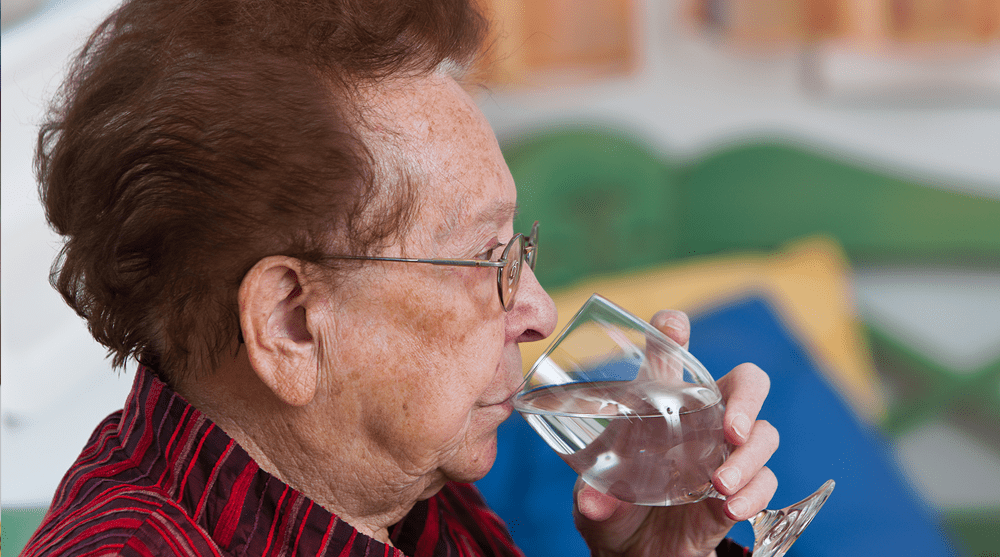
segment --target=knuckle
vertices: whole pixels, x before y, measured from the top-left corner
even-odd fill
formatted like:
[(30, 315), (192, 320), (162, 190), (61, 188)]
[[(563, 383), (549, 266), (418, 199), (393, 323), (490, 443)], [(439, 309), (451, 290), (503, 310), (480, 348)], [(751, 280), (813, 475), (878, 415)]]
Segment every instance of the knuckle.
[(751, 362), (745, 362), (739, 365), (733, 370), (746, 377), (749, 382), (762, 388), (766, 391), (768, 391), (770, 387), (770, 380), (769, 376), (765, 371), (755, 364)]
[(736, 366), (733, 371), (740, 374), (745, 375), (752, 375), (755, 373), (754, 369), (759, 369), (756, 365), (750, 362), (745, 362)]
[(760, 471), (759, 475), (762, 485), (768, 494), (768, 500), (772, 497), (777, 490), (778, 486), (778, 479), (771, 469), (765, 466)]
[(780, 444), (780, 433), (768, 420), (758, 420), (757, 424), (754, 428), (759, 428), (760, 434), (766, 442), (772, 449), (772, 452), (778, 448)]
[(755, 364), (750, 364), (754, 382), (755, 382), (760, 388), (766, 392), (770, 390), (770, 377), (765, 371)]
[(654, 314), (650, 321), (653, 326), (670, 337), (675, 341), (682, 345), (686, 345), (690, 335), (690, 323), (687, 314), (681, 311), (675, 310), (660, 310)]
[(764, 470), (766, 470), (767, 478), (768, 482), (772, 485), (772, 490), (776, 490), (779, 484), (778, 478), (774, 473), (769, 467), (764, 467)]
[(681, 311), (664, 309), (655, 313), (650, 322), (659, 329), (667, 326), (671, 326), (675, 328), (680, 328), (685, 330), (689, 328), (689, 320), (687, 314)]

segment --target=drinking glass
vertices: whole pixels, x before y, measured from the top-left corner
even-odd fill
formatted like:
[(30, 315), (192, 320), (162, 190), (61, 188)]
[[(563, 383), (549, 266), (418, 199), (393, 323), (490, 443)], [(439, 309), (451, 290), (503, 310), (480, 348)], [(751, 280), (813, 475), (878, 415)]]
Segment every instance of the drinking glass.
[[(710, 497), (725, 499), (712, 487), (711, 476), (730, 454), (723, 432), (724, 405), (718, 386), (700, 362), (657, 329), (595, 293), (531, 368), (512, 404), (543, 439), (591, 486), (620, 500), (638, 505), (667, 506), (698, 502)], [(831, 479), (806, 499), (780, 510), (763, 510), (750, 520), (755, 536), (754, 557), (782, 557), (831, 494), (835, 484)]]

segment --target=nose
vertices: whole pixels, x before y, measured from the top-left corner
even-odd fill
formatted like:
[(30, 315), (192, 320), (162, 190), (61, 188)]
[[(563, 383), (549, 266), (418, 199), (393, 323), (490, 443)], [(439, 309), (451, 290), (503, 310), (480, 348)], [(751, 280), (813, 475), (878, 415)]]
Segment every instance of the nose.
[(553, 300), (541, 286), (537, 280), (531, 268), (526, 265), (522, 269), (514, 306), (507, 315), (507, 338), (519, 343), (541, 340), (549, 336), (553, 333), (557, 323), (557, 311)]

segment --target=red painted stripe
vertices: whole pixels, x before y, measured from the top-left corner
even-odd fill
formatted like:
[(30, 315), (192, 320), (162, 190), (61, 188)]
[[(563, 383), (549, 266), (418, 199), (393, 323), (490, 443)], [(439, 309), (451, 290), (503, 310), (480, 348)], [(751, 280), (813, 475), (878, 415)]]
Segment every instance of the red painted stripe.
[(223, 465), (227, 460), (233, 449), (236, 444), (235, 440), (230, 440), (222, 454), (215, 464), (211, 473), (203, 489), (202, 494), (197, 506), (193, 519), (196, 523), (200, 519), (206, 504), (208, 495), (212, 490), (217, 479), (219, 472)]
[(230, 498), (227, 502), (212, 536), (223, 549), (228, 549), (236, 528), (239, 524), (239, 520), (249, 487), (258, 469), (257, 464), (251, 460), (244, 468), (234, 483)]
[[(196, 545), (189, 534), (192, 529), (200, 534), (203, 541), (212, 548), (214, 554), (219, 555), (214, 547), (214, 543), (200, 527), (187, 523), (182, 524), (176, 521), (171, 515), (164, 512), (165, 508), (173, 509), (180, 516), (188, 518), (186, 509), (172, 499), (166, 498), (157, 498), (152, 501), (142, 498), (128, 495), (117, 496), (116, 500), (131, 500), (155, 506), (151, 509), (136, 507), (120, 507), (107, 512), (111, 513), (126, 510), (134, 511), (150, 517), (145, 520), (151, 520), (153, 515), (158, 516), (165, 522), (175, 527), (192, 548)], [(145, 492), (151, 496), (154, 492)]]
[(176, 450), (177, 447), (182, 445), (182, 440), (178, 440), (178, 436), (183, 439), (189, 434), (194, 421), (189, 418), (188, 414), (194, 411), (193, 407), (186, 406), (166, 446), (163, 451), (163, 454), (167, 464), (157, 482), (158, 485), (164, 485), (173, 472), (172, 464), (175, 464), (176, 455), (171, 453)]
[(306, 526), (308, 523), (308, 518), (313, 507), (314, 503), (310, 500), (301, 521), (295, 540), (290, 552), (291, 555), (297, 555), (299, 543)]
[[(83, 553), (74, 553), (74, 557), (82, 557), (99, 556), (103, 557), (111, 555), (121, 555), (121, 548), (125, 547), (125, 544), (106, 544)], [(79, 550), (76, 548), (71, 548), (75, 551)]]
[[(132, 520), (145, 521), (150, 514), (157, 512), (163, 507), (169, 507), (184, 515), (184, 509), (174, 501), (158, 490), (142, 490), (130, 485), (124, 485), (105, 491), (86, 505), (67, 515), (60, 517), (59, 523), (50, 530), (48, 535), (34, 544), (43, 554), (61, 542), (63, 546), (66, 540), (60, 534), (67, 534), (83, 523), (95, 521), (102, 524), (113, 523), (114, 520)], [(99, 511), (103, 506), (121, 501), (131, 501), (139, 504), (132, 506), (116, 506), (107, 510)], [(139, 516), (128, 516), (117, 518), (108, 518), (123, 513), (133, 513)]]
[(78, 458), (78, 463), (83, 464), (95, 457), (100, 455), (109, 438), (117, 436), (118, 425), (115, 420), (100, 423), (97, 426), (101, 428), (96, 437), (99, 441), (85, 447)]
[(414, 557), (432, 556), (439, 539), (439, 523), (438, 496), (428, 499), (427, 519), (415, 549), (415, 553)]
[(290, 487), (286, 485), (276, 505), (273, 519), (272, 519), (267, 538), (267, 541), (264, 549), (261, 553), (261, 555), (267, 555), (275, 539), (275, 530), (282, 519), (283, 511), (282, 513), (283, 501), (290, 491)]
[[(47, 534), (38, 539), (34, 545), (43, 553), (51, 546), (57, 544), (81, 522), (85, 522), (87, 515), (92, 514), (109, 500), (114, 498), (120, 492), (134, 491), (136, 487), (127, 485), (100, 493), (96, 498), (71, 513), (58, 516), (58, 520), (50, 527)], [(51, 513), (48, 517), (55, 517)], [(149, 512), (145, 508), (143, 512)], [(111, 510), (105, 512), (115, 512)]]
[(351, 551), (353, 547), (358, 532), (356, 529), (352, 529), (350, 537), (348, 541), (343, 548), (338, 557), (349, 557)]
[(281, 552), (277, 548), (287, 548), (289, 537), (289, 531), (298, 519), (298, 515), (301, 509), (302, 504), (306, 499), (301, 493), (293, 489), (289, 488), (289, 501), (285, 504), (286, 510), (279, 512), (283, 516), (278, 533), (275, 553), (280, 556)]
[[(174, 527), (176, 530), (175, 537), (177, 532), (187, 543), (189, 547), (194, 548), (195, 544), (189, 533), (189, 528), (186, 528), (175, 520), (169, 515), (163, 512), (161, 507), (149, 520), (151, 521), (158, 516), (163, 521)], [(181, 516), (186, 516), (184, 509), (178, 509), (182, 512)]]
[(167, 543), (171, 548), (176, 556), (185, 555), (186, 552), (183, 551), (179, 544), (170, 533), (165, 530), (160, 524), (153, 520), (147, 520), (146, 523), (148, 523), (152, 529), (156, 530), (160, 535), (161, 539)]
[(72, 547), (76, 546), (82, 541), (97, 538), (100, 534), (110, 530), (129, 529), (136, 529), (142, 524), (143, 520), (131, 517), (122, 517), (96, 523), (76, 533), (71, 537), (63, 538), (59, 544), (53, 547)]
[(142, 557), (162, 557), (155, 554), (143, 543), (142, 543), (134, 537), (131, 537), (126, 543), (124, 547), (128, 547), (137, 553)]
[(179, 487), (176, 493), (178, 497), (181, 497), (184, 491), (188, 478), (198, 462), (198, 457), (210, 433), (214, 428), (216, 424), (209, 422), (208, 428), (201, 434), (201, 438), (197, 446), (190, 456), (190, 462), (181, 479)]
[(320, 545), (320, 548), (316, 555), (318, 557), (324, 554), (328, 545), (331, 534), (338, 520), (337, 516), (331, 516), (330, 521), (325, 530), (324, 536)]
[[(107, 446), (113, 441), (119, 438), (116, 434), (102, 438), (98, 450), (92, 454), (90, 459), (75, 463), (72, 470), (73, 474), (62, 481), (57, 495), (54, 500), (60, 500), (61, 504), (53, 508), (51, 512), (56, 513), (61, 512), (77, 498), (78, 492), (82, 487), (85, 480), (89, 479), (95, 470), (99, 470), (102, 463), (110, 460), (115, 451)], [(67, 487), (73, 488), (69, 493), (64, 492)], [(120, 446), (119, 442), (114, 446)]]

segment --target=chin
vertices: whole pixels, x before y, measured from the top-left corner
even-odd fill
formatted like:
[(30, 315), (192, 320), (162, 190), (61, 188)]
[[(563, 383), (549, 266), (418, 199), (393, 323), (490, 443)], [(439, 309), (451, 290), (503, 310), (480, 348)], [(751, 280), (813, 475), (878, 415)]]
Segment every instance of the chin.
[(488, 441), (484, 441), (468, 459), (463, 464), (460, 469), (448, 474), (448, 480), (463, 483), (473, 483), (485, 477), (492, 467), (496, 459), (497, 451), (497, 440), (496, 431), (494, 430)]

